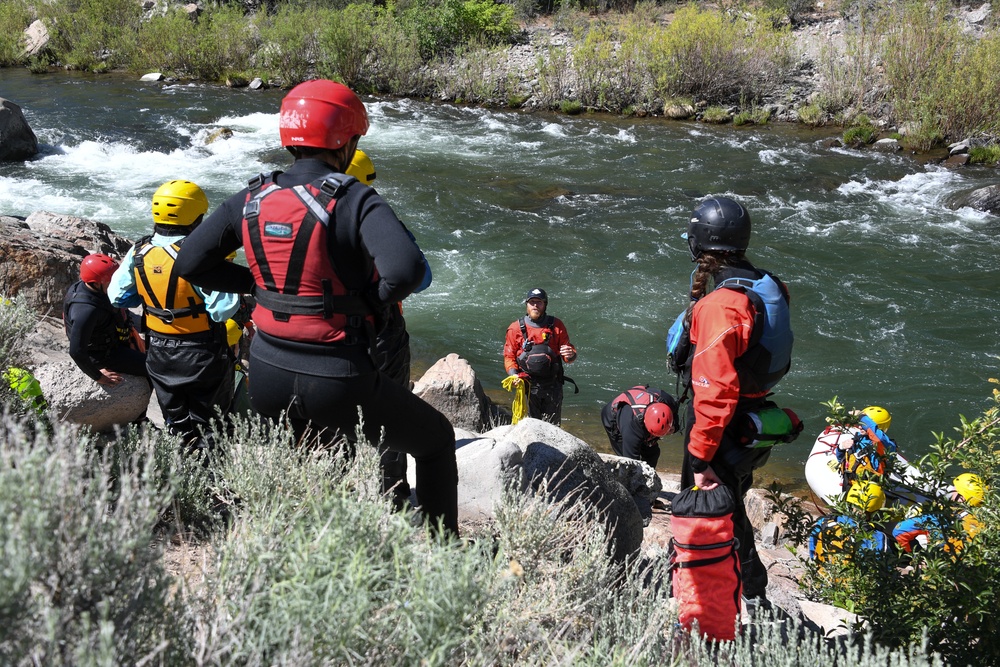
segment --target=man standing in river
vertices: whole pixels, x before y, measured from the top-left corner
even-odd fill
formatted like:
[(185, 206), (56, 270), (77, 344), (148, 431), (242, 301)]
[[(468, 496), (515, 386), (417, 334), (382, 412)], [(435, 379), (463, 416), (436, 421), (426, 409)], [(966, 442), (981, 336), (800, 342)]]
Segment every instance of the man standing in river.
[(526, 379), (529, 383), (528, 416), (558, 425), (561, 421), (564, 376), (563, 365), (575, 362), (577, 355), (576, 349), (571, 343), (565, 326), (561, 320), (546, 313), (548, 301), (547, 294), (542, 288), (532, 288), (525, 296), (526, 315), (511, 323), (506, 333), (504, 349), (504, 361), (507, 374), (517, 376), (522, 381)]

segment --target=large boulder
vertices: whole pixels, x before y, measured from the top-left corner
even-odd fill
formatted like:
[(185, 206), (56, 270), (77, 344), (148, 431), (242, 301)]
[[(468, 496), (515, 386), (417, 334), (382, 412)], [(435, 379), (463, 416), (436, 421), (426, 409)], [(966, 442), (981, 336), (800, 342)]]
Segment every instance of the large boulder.
[(50, 42), (50, 35), (47, 28), (42, 20), (35, 20), (24, 30), (24, 43), (25, 47), (24, 54), (29, 57), (36, 57), (48, 50)]
[(38, 144), (37, 139), (24, 117), (21, 109), (17, 104), (0, 97), (0, 161), (21, 161), (32, 157), (38, 153)]
[(70, 360), (45, 363), (35, 369), (34, 374), (38, 380), (50, 410), (56, 419), (89, 427), (96, 432), (111, 432), (116, 426), (125, 425), (145, 416), (150, 400), (151, 390), (147, 379), (122, 374), (123, 381), (113, 387), (100, 385), (86, 375)]
[(477, 432), (482, 432), (491, 419), (491, 403), (469, 362), (453, 353), (437, 361), (415, 384), (413, 389), (414, 393), (443, 413), (455, 427)]
[(130, 245), (129, 241), (114, 234), (107, 225), (87, 219), (37, 211), (24, 220), (8, 216), (0, 216), (0, 295), (10, 296), (21, 295), (40, 315), (61, 313), (62, 301), (66, 291), (72, 283), (79, 279), (79, 263), (88, 254), (98, 252), (121, 257)]
[(955, 208), (967, 207), (996, 215), (1000, 215), (1000, 185), (993, 185), (974, 190), (958, 198), (955, 202)]

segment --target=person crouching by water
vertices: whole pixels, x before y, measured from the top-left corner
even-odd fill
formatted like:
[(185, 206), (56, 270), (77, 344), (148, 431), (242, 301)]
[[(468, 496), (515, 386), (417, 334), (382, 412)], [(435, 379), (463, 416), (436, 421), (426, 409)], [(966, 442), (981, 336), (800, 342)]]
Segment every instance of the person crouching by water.
[[(732, 199), (716, 196), (697, 205), (690, 216), (686, 236), (692, 260), (697, 263), (690, 290), (691, 303), (687, 311), (691, 349), (683, 366), (681, 379), (693, 397), (687, 412), (684, 457), (682, 467), (682, 489), (694, 486), (708, 491), (721, 484), (731, 488), (737, 501), (733, 519), (735, 536), (739, 541), (744, 601), (750, 614), (760, 606), (766, 606), (767, 573), (757, 554), (752, 526), (747, 516), (744, 498), (753, 483), (753, 471), (765, 464), (771, 449), (744, 446), (740, 443), (745, 415), (763, 407), (767, 395), (790, 368), (792, 341), (787, 287), (777, 278), (754, 267), (744, 254), (751, 237), (751, 220), (747, 209)], [(710, 279), (716, 288), (710, 291)]]
[(160, 186), (153, 195), (151, 208), (154, 222), (154, 233), (141, 239), (128, 251), (109, 288), (109, 296), (115, 305), (129, 307), (142, 304), (148, 331), (146, 365), (168, 432), (181, 438), (191, 450), (212, 448), (209, 424), (212, 419), (228, 412), (233, 395), (234, 361), (227, 344), (225, 322), (240, 309), (239, 294), (204, 290), (191, 284), (177, 273), (175, 262), (180, 248), (199, 225), (208, 209), (208, 200), (199, 186), (187, 180), (172, 180)]
[(619, 456), (643, 461), (655, 469), (660, 455), (659, 439), (679, 429), (678, 406), (675, 398), (660, 389), (641, 384), (623, 392), (603, 407), (601, 415), (602, 423), (608, 435), (612, 449)]
[(127, 311), (112, 305), (107, 292), (113, 276), (120, 264), (106, 254), (90, 254), (81, 261), (80, 279), (68, 288), (63, 304), (63, 321), (69, 344), (69, 354), (79, 368), (100, 385), (114, 386), (122, 381), (120, 373), (147, 378), (146, 357), (140, 345)]
[[(371, 444), (410, 454), (416, 461), (416, 494), (419, 505), (433, 526), (457, 536), (457, 469), (454, 430), (445, 416), (403, 386), (378, 371), (373, 357), (377, 333), (385, 320), (385, 310), (403, 299), (422, 283), (426, 269), (421, 252), (389, 205), (373, 189), (346, 175), (361, 136), (369, 131), (368, 115), (361, 100), (347, 86), (328, 80), (310, 80), (295, 87), (282, 99), (278, 135), (295, 160), (289, 170), (254, 177), (246, 188), (227, 199), (183, 245), (176, 264), (182, 276), (205, 288), (252, 292), (257, 300), (253, 318), (257, 331), (251, 343), (249, 391), (254, 410), (276, 420), (286, 415), (300, 440), (310, 426), (319, 430), (324, 443), (341, 437), (354, 441), (360, 407), (365, 436)], [(243, 245), (249, 268), (224, 261), (227, 254)]]
[(544, 420), (556, 425), (560, 425), (563, 400), (564, 364), (573, 363), (577, 357), (577, 350), (570, 342), (566, 327), (560, 319), (546, 314), (548, 299), (544, 289), (535, 288), (528, 291), (523, 301), (526, 307), (526, 315), (513, 322), (507, 329), (504, 348), (504, 359), (506, 374), (529, 380), (528, 417)]

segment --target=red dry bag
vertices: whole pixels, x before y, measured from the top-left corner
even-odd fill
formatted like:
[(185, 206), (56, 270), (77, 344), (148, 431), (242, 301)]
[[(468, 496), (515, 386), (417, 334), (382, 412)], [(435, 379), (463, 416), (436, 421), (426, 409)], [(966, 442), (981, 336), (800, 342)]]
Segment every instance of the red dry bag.
[(679, 492), (672, 501), (672, 537), (670, 545), (670, 567), (673, 596), (678, 600), (678, 623), (689, 631), (696, 620), (701, 634), (715, 640), (734, 640), (740, 609), (741, 583), (740, 565), (732, 519), (735, 503), (732, 491), (727, 487), (720, 485), (708, 491), (691, 488)]

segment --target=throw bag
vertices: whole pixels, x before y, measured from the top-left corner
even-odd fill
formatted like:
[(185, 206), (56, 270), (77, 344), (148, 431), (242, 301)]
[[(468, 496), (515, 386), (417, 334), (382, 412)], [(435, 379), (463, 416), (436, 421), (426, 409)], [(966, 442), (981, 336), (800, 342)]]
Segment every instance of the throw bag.
[(670, 545), (670, 567), (673, 596), (678, 600), (678, 623), (688, 631), (696, 620), (702, 635), (715, 640), (731, 640), (735, 638), (740, 608), (741, 586), (740, 564), (732, 519), (735, 503), (732, 491), (727, 487), (720, 485), (709, 491), (688, 488), (677, 494), (672, 503), (672, 537)]

